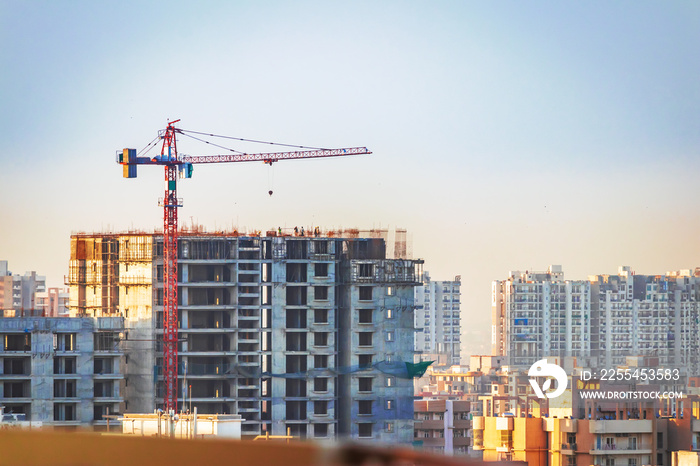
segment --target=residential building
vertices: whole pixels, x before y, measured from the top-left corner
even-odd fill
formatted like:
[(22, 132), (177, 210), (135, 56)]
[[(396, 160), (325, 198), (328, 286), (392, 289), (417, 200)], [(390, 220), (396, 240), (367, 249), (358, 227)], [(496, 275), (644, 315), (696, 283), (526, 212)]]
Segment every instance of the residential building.
[(658, 366), (658, 357), (627, 357), (625, 366), (619, 366), (623, 374), (629, 368), (630, 379), (611, 380), (588, 376), (582, 377), (582, 371), (590, 370), (573, 366), (576, 362), (571, 358), (550, 361), (564, 368), (569, 375), (565, 392), (558, 397), (540, 399), (533, 393), (527, 369), (502, 368), (505, 378), (492, 384), (492, 394), (478, 397), (482, 403), (482, 415), (473, 419), (474, 448), (483, 452), (483, 460), (521, 460), (533, 465), (561, 466), (570, 465), (622, 466), (627, 465), (670, 465), (671, 451), (695, 449), (700, 435), (700, 397), (685, 393), (686, 378), (678, 374), (669, 379), (639, 380), (632, 377), (635, 369), (643, 368), (649, 371), (666, 370)]
[(628, 267), (620, 267), (617, 275), (595, 275), (586, 280), (565, 280), (560, 266), (552, 266), (545, 272), (511, 272), (507, 280), (493, 282), (492, 295), (492, 354), (506, 356), (510, 366), (527, 367), (543, 357), (575, 357), (580, 366), (612, 368), (625, 363), (627, 356), (657, 356), (661, 366), (683, 368), (691, 375), (700, 373), (700, 306), (696, 297), (700, 295), (700, 272), (688, 270), (669, 272), (664, 276), (637, 275)]
[[(279, 236), (272, 230), (264, 236), (229, 233), (180, 232), (178, 240), (178, 317), (180, 329), (178, 406), (197, 408), (199, 413), (241, 414), (243, 438), (262, 434), (285, 435), (288, 428), (295, 437), (331, 438), (344, 437), (390, 443), (410, 443), (413, 439), (413, 382), (406, 363), (413, 363), (414, 287), (420, 284), (422, 260), (388, 259), (384, 237), (360, 238), (358, 231), (328, 232), (315, 236)], [(162, 404), (163, 240), (159, 234), (76, 234), (71, 237), (70, 288), (70, 315), (116, 315), (124, 317), (127, 336), (124, 346), (128, 356), (126, 397), (129, 412), (149, 412)], [(405, 255), (405, 235), (399, 235), (403, 242), (393, 247)]]
[(686, 398), (678, 402), (685, 407), (675, 413), (664, 412), (658, 401), (618, 401), (610, 403), (588, 400), (589, 407), (596, 416), (591, 418), (571, 417), (541, 417), (537, 415), (527, 417), (486, 415), (473, 418), (474, 440), (474, 449), (483, 452), (484, 461), (525, 461), (531, 466), (616, 466), (643, 465), (666, 466), (671, 464), (672, 452), (680, 450), (697, 450), (698, 423), (697, 412), (700, 402), (695, 398)]
[(700, 308), (697, 297), (700, 293), (700, 278), (698, 271), (684, 270), (668, 273), (664, 276), (637, 275), (628, 267), (620, 267), (617, 275), (601, 275), (589, 277), (593, 288), (593, 305), (596, 310), (593, 323), (599, 329), (594, 333), (598, 338), (598, 352), (594, 351), (602, 367), (610, 367), (624, 363), (626, 355), (651, 355), (659, 358), (660, 365), (687, 369), (690, 375), (700, 375)]
[(13, 275), (8, 269), (8, 265), (7, 261), (0, 261), (0, 311), (3, 311), (4, 317), (27, 316), (36, 315), (36, 293), (46, 291), (46, 280), (44, 276), (38, 276), (35, 271), (26, 272), (24, 276), (20, 275)]
[(48, 317), (69, 317), (69, 293), (68, 289), (51, 287), (46, 291), (36, 293), (36, 302), (35, 306), (37, 315)]
[(425, 450), (446, 455), (466, 455), (472, 453), (471, 442), (471, 420), (470, 403), (466, 401), (438, 400), (414, 400), (415, 437), (414, 445)]
[(493, 329), (492, 334), (493, 354), (507, 356), (509, 365), (518, 366), (528, 366), (545, 356), (574, 356), (584, 360), (591, 355), (591, 284), (586, 280), (572, 281), (565, 281), (561, 266), (551, 266), (546, 272), (510, 272), (508, 280), (492, 282), (492, 315)]
[(422, 286), (415, 287), (415, 301), (416, 305), (415, 324), (416, 331), (415, 342), (415, 348), (422, 359), (433, 359), (444, 365), (460, 365), (461, 315), (460, 305), (461, 285), (461, 277), (457, 275), (453, 281), (431, 281), (429, 274), (426, 270), (422, 277)]
[(123, 333), (123, 318), (66, 318), (0, 318), (0, 401), (5, 413), (23, 414), (27, 421), (48, 426), (71, 428), (91, 426), (100, 428), (108, 422), (102, 415), (122, 413), (124, 408), (124, 366), (126, 362), (120, 343)]

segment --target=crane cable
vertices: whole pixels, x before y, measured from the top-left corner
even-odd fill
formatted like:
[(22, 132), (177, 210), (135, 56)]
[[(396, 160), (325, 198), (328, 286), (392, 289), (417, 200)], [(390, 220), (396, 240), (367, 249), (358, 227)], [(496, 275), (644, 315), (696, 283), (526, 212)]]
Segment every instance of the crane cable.
[(148, 143), (145, 147), (138, 152), (137, 155), (143, 155), (148, 152), (154, 147), (155, 147), (156, 143), (160, 138), (159, 136), (156, 136), (152, 141)]
[(201, 135), (205, 136), (216, 137), (246, 142), (274, 145), (286, 147), (305, 149), (318, 150), (328, 150), (327, 148), (295, 145), (257, 140), (234, 137), (213, 134), (209, 133), (199, 132), (189, 130), (177, 129), (180, 134), (188, 135), (184, 133), (189, 133)]
[(193, 136), (189, 134), (184, 133), (180, 131), (177, 132), (179, 133), (190, 138), (219, 148), (225, 150), (239, 154), (244, 155), (245, 155), (245, 153), (240, 151), (222, 146)]

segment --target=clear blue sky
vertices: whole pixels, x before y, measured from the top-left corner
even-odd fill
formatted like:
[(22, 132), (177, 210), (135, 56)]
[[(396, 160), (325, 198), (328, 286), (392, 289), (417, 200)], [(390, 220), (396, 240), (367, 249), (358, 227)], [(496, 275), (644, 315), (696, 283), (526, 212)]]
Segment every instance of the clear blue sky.
[[(328, 147), (368, 146), (372, 156), (280, 163), (272, 169), (256, 163), (196, 167), (193, 179), (179, 184), (185, 204), (179, 215), (211, 228), (235, 226), (264, 229), (302, 224), (330, 227), (404, 226), (412, 233), (414, 255), (423, 259), (435, 280), (463, 276), (464, 327), (480, 333), (467, 339), (468, 350), (485, 351), (490, 337), (490, 280), (506, 277), (509, 270), (544, 269), (551, 263), (562, 264), (568, 278), (613, 272), (623, 263), (644, 274), (700, 266), (700, 223), (697, 181), (700, 170), (700, 3), (691, 1), (483, 2), (178, 2), (0, 1), (0, 234), (0, 259), (8, 259), (13, 273), (36, 270), (57, 286), (67, 271), (70, 232), (129, 228), (150, 230), (161, 225), (162, 170), (146, 166), (135, 180), (124, 180), (113, 154), (123, 147), (143, 148), (170, 119), (182, 118), (182, 128), (243, 137)], [(212, 153), (183, 139), (180, 150), (193, 154)]]

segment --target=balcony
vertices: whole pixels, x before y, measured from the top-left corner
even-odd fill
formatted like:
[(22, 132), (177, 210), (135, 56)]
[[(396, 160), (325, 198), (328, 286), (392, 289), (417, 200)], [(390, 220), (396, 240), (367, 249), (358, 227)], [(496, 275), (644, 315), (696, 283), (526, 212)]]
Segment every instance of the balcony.
[(601, 434), (610, 433), (653, 433), (652, 420), (598, 420), (589, 422), (589, 432)]
[(577, 420), (575, 419), (544, 418), (543, 419), (545, 426), (545, 430), (548, 432), (553, 432), (555, 429), (555, 425), (558, 424), (560, 432), (567, 433), (577, 433)]
[(605, 444), (590, 450), (591, 455), (636, 455), (651, 455), (652, 451), (651, 449), (632, 448), (625, 446), (619, 446), (615, 444)]
[(415, 420), (415, 430), (441, 430), (445, 429), (445, 420)]
[(456, 437), (454, 438), (453, 439), (453, 444), (455, 447), (462, 446), (470, 446), (471, 444), (471, 439), (468, 437)]
[(561, 453), (564, 454), (571, 455), (575, 454), (575, 453), (577, 449), (577, 444), (575, 443), (562, 443), (561, 448)]

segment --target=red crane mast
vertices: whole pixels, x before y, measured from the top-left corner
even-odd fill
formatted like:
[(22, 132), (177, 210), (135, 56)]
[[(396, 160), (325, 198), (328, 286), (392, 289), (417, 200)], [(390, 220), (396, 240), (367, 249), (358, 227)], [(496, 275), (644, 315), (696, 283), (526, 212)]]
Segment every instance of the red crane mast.
[[(279, 152), (257, 153), (246, 153), (228, 149), (232, 154), (196, 156), (177, 154), (176, 134), (190, 135), (188, 133), (218, 137), (224, 137), (211, 134), (182, 130), (173, 125), (181, 120), (169, 122), (165, 130), (159, 131), (159, 138), (163, 140), (160, 156), (152, 157), (139, 157), (135, 149), (125, 149), (117, 154), (117, 162), (123, 166), (123, 177), (128, 178), (136, 178), (138, 165), (164, 165), (166, 186), (164, 196), (159, 204), (164, 208), (163, 218), (164, 258), (163, 276), (164, 284), (163, 318), (164, 334), (163, 338), (164, 366), (163, 373), (165, 386), (164, 405), (166, 412), (177, 412), (178, 396), (178, 306), (177, 267), (178, 216), (177, 209), (182, 206), (182, 200), (177, 197), (177, 180), (179, 175), (185, 178), (190, 178), (192, 174), (192, 163), (216, 163), (262, 161), (269, 164), (280, 160), (331, 157), (353, 155), (372, 154), (366, 147), (358, 147), (334, 149), (312, 148), (301, 146), (291, 146), (310, 150)], [(250, 142), (263, 142), (236, 138), (226, 138)]]

